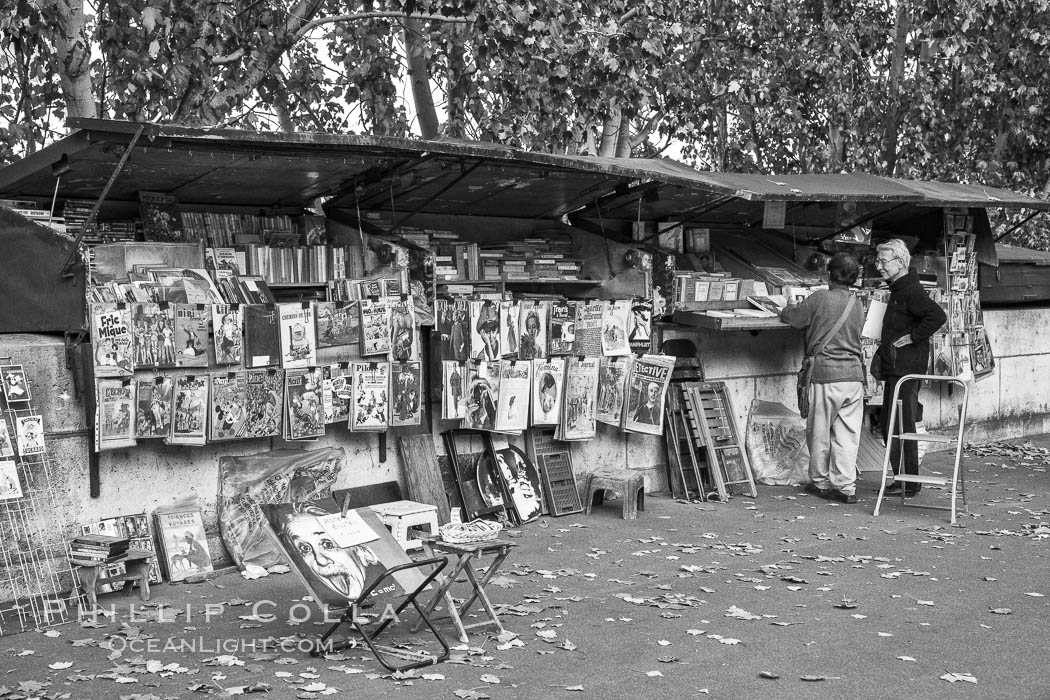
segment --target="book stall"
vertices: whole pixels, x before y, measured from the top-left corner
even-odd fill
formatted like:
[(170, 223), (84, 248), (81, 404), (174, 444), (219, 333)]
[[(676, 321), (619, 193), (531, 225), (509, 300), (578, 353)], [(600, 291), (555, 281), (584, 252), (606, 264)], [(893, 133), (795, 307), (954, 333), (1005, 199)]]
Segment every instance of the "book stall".
[[(45, 320), (63, 340), (78, 380), (84, 425), (74, 437), (84, 455), (69, 473), (90, 478), (91, 493), (47, 553), (52, 561), (70, 552), (115, 579), (130, 551), (148, 563), (148, 583), (204, 576), (229, 555), (242, 568), (273, 565), (275, 550), (261, 534), (265, 506), (325, 495), (332, 490), (396, 480), (413, 500), (512, 525), (584, 511), (588, 476), (600, 470), (644, 478), (647, 492), (669, 489), (680, 500), (724, 500), (757, 494), (744, 425), (756, 398), (788, 403), (801, 346), (798, 334), (779, 321), (779, 311), (826, 284), (824, 266), (832, 253), (848, 249), (863, 265), (856, 293), (865, 305), (865, 357), (874, 352), (887, 293), (872, 264), (875, 244), (888, 237), (904, 237), (915, 252), (912, 263), (951, 320), (933, 341), (932, 373), (982, 379), (997, 366), (979, 294), (978, 263), (988, 264), (991, 234), (986, 213), (969, 190), (930, 204), (929, 195), (881, 178), (850, 180), (856, 201), (844, 202), (819, 179), (792, 178), (792, 196), (762, 178), (706, 173), (701, 180), (657, 163), (604, 165), (587, 159), (485, 151), (485, 145), (380, 143), (364, 138), (230, 134), (208, 141), (191, 129), (155, 127), (169, 139), (145, 146), (133, 176), (123, 172), (103, 203), (97, 198), (108, 171), (54, 183), (48, 153), (0, 178), (0, 221), (47, 230), (73, 262), (62, 261), (58, 293), (79, 295), (78, 319)], [(61, 418), (49, 404), (36, 413), (17, 394), (32, 383), (29, 357), (5, 359), (5, 419), (0, 439), (29, 458)], [(25, 466), (0, 460), (0, 505), (26, 496)], [(95, 138), (136, 145), (131, 125), (86, 122)], [(54, 507), (61, 495), (54, 485), (37, 493), (36, 512)], [(69, 561), (47, 571), (54, 588), (71, 575)], [(133, 488), (130, 500), (112, 495), (111, 477)], [(85, 162), (113, 155), (85, 144)], [(4, 333), (33, 331), (12, 317)], [(868, 401), (877, 404), (881, 388), (871, 382)], [(146, 453), (154, 467), (133, 472)], [(252, 171), (236, 166), (249, 151)], [(144, 502), (161, 503), (150, 517)]]

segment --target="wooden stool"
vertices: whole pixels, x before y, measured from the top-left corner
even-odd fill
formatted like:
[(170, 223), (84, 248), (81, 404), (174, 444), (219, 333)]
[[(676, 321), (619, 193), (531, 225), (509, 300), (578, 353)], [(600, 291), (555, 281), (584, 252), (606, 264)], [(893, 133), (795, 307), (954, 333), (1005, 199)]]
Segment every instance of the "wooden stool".
[(405, 550), (421, 548), (423, 544), (419, 538), (409, 539), (408, 532), (409, 527), (428, 526), (430, 535), (436, 536), (438, 532), (437, 506), (406, 500), (396, 501), (368, 506), (378, 515), (381, 522), (390, 529), (394, 537)]
[(601, 505), (604, 501), (606, 492), (622, 495), (623, 503), (623, 519), (636, 519), (638, 510), (644, 511), (644, 477), (640, 474), (612, 474), (594, 473), (588, 476), (585, 512), (589, 515), (591, 511), (592, 505)]
[[(124, 557), (112, 561), (102, 562), (92, 562), (70, 559), (70, 563), (78, 568), (78, 573), (87, 599), (93, 612), (97, 607), (97, 586), (108, 583), (124, 581), (123, 592), (125, 596), (130, 595), (135, 582), (139, 584), (141, 600), (146, 601), (150, 599), (149, 575), (150, 559), (155, 553), (147, 550), (130, 549)], [(100, 578), (98, 570), (118, 563), (124, 564), (125, 574)]]
[[(421, 543), (428, 558), (443, 554), (454, 561), (451, 571), (443, 575), (440, 586), (424, 610), (426, 616), (443, 600), (446, 605), (449, 617), (455, 624), (461, 642), (468, 643), (467, 629), (491, 625), (501, 634), (505, 631), (491, 602), (484, 589), (489, 580), (497, 573), (515, 543), (507, 540), (498, 539), (475, 543), (455, 544), (442, 541), (439, 537), (424, 537)], [(457, 606), (449, 590), (460, 575), (464, 575), (472, 588), (472, 594), (462, 605)], [(475, 602), (479, 601), (485, 613), (485, 619), (471, 624), (464, 624), (462, 618)], [(473, 563), (481, 557), (490, 555), (494, 557), (480, 580), (475, 573)], [(421, 626), (421, 621), (414, 626), (413, 632)]]

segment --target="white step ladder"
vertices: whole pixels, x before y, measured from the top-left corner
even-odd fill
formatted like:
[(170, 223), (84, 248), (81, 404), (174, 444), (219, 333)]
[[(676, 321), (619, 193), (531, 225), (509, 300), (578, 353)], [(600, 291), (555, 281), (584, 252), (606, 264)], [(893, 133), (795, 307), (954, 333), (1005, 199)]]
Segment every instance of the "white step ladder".
[[(899, 435), (890, 435), (886, 441), (880, 488), (873, 515), (878, 517), (889, 478), (901, 484), (900, 497), (902, 506), (950, 511), (950, 524), (957, 523), (957, 497), (961, 495), (963, 507), (966, 505), (964, 477), (960, 469), (968, 404), (969, 382), (957, 377), (919, 374), (910, 374), (900, 378), (895, 387), (892, 397), (889, 425), (896, 424)], [(907, 381), (923, 381), (951, 383), (962, 387), (963, 393), (957, 430), (954, 435), (949, 435), (903, 432), (903, 421), (900, 412), (901, 402), (899, 398), (900, 389)], [(903, 441), (940, 443), (954, 445), (955, 455), (951, 478), (927, 475), (912, 475), (903, 473), (902, 467), (898, 469), (898, 476), (892, 477), (891, 452), (894, 438), (902, 441), (899, 453), (903, 461)], [(950, 484), (951, 494), (951, 507), (910, 502), (905, 501), (905, 491), (908, 484), (920, 484), (944, 486)]]

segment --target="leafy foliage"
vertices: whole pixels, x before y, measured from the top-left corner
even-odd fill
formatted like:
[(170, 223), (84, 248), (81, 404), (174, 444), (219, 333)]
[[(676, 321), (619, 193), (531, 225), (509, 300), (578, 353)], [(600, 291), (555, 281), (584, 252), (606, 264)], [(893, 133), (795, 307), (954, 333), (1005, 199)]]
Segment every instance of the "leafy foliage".
[[(857, 170), (904, 177), (980, 183), (1032, 193), (1050, 192), (1050, 0), (803, 0), (791, 3), (756, 3), (743, 0), (575, 0), (265, 0), (122, 0), (85, 8), (82, 0), (3, 0), (0, 22), (0, 161), (9, 161), (54, 139), (65, 114), (188, 124), (313, 131), (363, 130), (376, 135), (408, 136), (418, 129), (406, 84), (436, 96), (444, 134), (551, 152), (604, 153), (605, 139), (619, 135), (620, 154), (655, 155), (675, 146), (677, 156), (702, 169), (773, 173)], [(427, 75), (411, 74), (405, 58), (406, 30), (429, 68)], [(1041, 233), (1020, 233), (1036, 244)]]

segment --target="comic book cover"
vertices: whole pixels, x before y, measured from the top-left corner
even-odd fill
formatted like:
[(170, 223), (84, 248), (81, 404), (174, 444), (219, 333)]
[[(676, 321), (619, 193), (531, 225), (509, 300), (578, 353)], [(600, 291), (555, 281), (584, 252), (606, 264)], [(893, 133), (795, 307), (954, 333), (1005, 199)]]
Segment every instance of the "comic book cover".
[(422, 376), (422, 366), (420, 362), (391, 363), (391, 373), (390, 392), (391, 400), (390, 423), (391, 427), (411, 426), (420, 425), (422, 410), (425, 400), (423, 395)]
[(12, 441), (6, 418), (0, 414), (0, 458), (11, 457), (15, 455), (14, 445)]
[(442, 299), (437, 302), (436, 330), (438, 334), (439, 346), (439, 356), (442, 361), (466, 361), (470, 356), (470, 312), (467, 300), (450, 300)]
[(504, 300), (499, 303), (500, 340), (501, 357), (516, 358), (520, 339), (519, 326), (520, 303), (516, 301)]
[(544, 360), (534, 360), (531, 411), (531, 423), (535, 426), (555, 426), (559, 424), (561, 415), (565, 366), (565, 359), (561, 357), (551, 357)]
[(599, 422), (611, 425), (620, 426), (622, 422), (625, 387), (632, 360), (631, 356), (620, 356), (618, 357), (602, 357), (600, 363), (596, 418)]
[(499, 396), (500, 360), (475, 360), (467, 365), (468, 371), (467, 405), (462, 427), (471, 429), (494, 430)]
[(274, 368), (247, 370), (245, 397), (245, 419), (239, 437), (248, 438), (280, 436), (283, 422), (283, 405), (284, 371)]
[(389, 426), (388, 400), (390, 364), (386, 362), (362, 362), (352, 364), (354, 401), (349, 426), (352, 431), (385, 431)]
[(175, 582), (184, 580), (190, 576), (214, 570), (212, 563), (200, 509), (198, 507), (182, 509), (158, 508), (155, 512), (158, 538), (169, 581)]
[(602, 355), (607, 356), (618, 356), (630, 354), (630, 347), (627, 336), (628, 326), (630, 321), (632, 302), (628, 300), (614, 300), (606, 303), (602, 318), (601, 341)]
[(12, 460), (0, 460), (0, 501), (18, 499), (23, 497), (23, 494), (17, 470), (16, 462)]
[(134, 371), (134, 336), (132, 331), (130, 307), (123, 303), (92, 303), (91, 308), (91, 334), (93, 346), (95, 377), (130, 376)]
[(209, 326), (211, 318), (211, 305), (197, 304), (174, 304), (175, 322), (176, 363), (177, 367), (208, 367)]
[(322, 368), (288, 369), (285, 374), (285, 410), (286, 422), (285, 438), (291, 440), (311, 439), (325, 435), (325, 425), (322, 394)]
[(136, 428), (135, 410), (136, 406), (133, 394), (134, 380), (130, 378), (100, 378), (96, 380), (95, 435), (95, 448), (97, 452), (133, 446), (136, 444), (135, 432)]
[(550, 304), (548, 338), (549, 355), (568, 355), (572, 353), (575, 342), (575, 319), (577, 302), (566, 300), (554, 301)]
[(442, 370), (442, 409), (441, 418), (451, 420), (460, 420), (464, 418), (466, 405), (464, 400), (466, 368), (462, 362), (451, 360), (443, 360), (441, 364)]
[(549, 302), (545, 301), (530, 300), (521, 302), (519, 313), (519, 327), (521, 331), (517, 356), (520, 360), (530, 360), (547, 357), (547, 333), (548, 325), (547, 321)]
[(497, 405), (497, 414), (494, 429), (501, 432), (520, 432), (528, 428), (529, 407), (531, 395), (532, 361), (504, 360), (500, 364), (499, 393)]
[(577, 356), (594, 357), (599, 357), (603, 354), (602, 347), (602, 325), (607, 302), (603, 300), (596, 300), (592, 301), (582, 302), (577, 304), (574, 328), (574, 341), (572, 354)]
[(310, 303), (282, 303), (277, 305), (279, 318), (281, 354), (281, 364), (284, 369), (302, 369), (316, 364), (316, 350), (317, 346), (312, 309)]
[(22, 457), (44, 454), (45, 450), (43, 419), (40, 415), (16, 416), (16, 424), (18, 455)]
[(476, 360), (499, 360), (502, 356), (500, 349), (500, 332), (499, 303), (490, 299), (472, 300), (470, 304), (470, 356)]
[(407, 296), (397, 300), (389, 301), (390, 315), (390, 350), (389, 354), (392, 361), (403, 362), (418, 359), (418, 348), (416, 326), (414, 319), (414, 309), (412, 301)]
[(348, 363), (339, 363), (323, 367), (323, 383), (325, 423), (327, 424), (348, 422), (350, 414), (350, 406), (353, 398), (352, 387), (352, 373)]
[(565, 395), (559, 432), (562, 440), (583, 440), (592, 438), (596, 433), (596, 403), (600, 361), (596, 355), (591, 357), (572, 357), (568, 360), (565, 378)]
[(280, 365), (281, 360), (281, 342), (277, 308), (276, 304), (252, 304), (243, 307), (244, 323), (244, 365), (248, 368), (260, 368)]
[(627, 384), (627, 405), (624, 413), (623, 428), (627, 431), (660, 435), (663, 431), (665, 397), (674, 366), (674, 357), (659, 355), (646, 355), (635, 360), (631, 367)]
[(630, 320), (628, 326), (628, 340), (630, 354), (647, 354), (652, 352), (652, 323), (653, 307), (652, 300), (638, 298), (632, 302)]
[(246, 416), (246, 401), (247, 377), (245, 372), (211, 373), (209, 437), (209, 441), (223, 441), (236, 439), (242, 431)]
[(0, 375), (2, 379), (4, 395), (6, 403), (9, 408), (18, 408), (24, 406), (26, 402), (31, 401), (31, 390), (22, 365), (13, 365), (0, 365)]
[(176, 377), (173, 392), (173, 425), (171, 437), (166, 440), (167, 444), (202, 445), (206, 443), (206, 434), (208, 411), (208, 393), (209, 385), (208, 378), (205, 374), (200, 376), (184, 375)]
[(322, 301), (315, 303), (315, 317), (317, 344), (317, 348), (341, 347), (360, 344), (360, 311), (358, 301)]
[(143, 225), (144, 241), (171, 242), (179, 242), (185, 240), (178, 200), (174, 195), (157, 192), (139, 191), (139, 197), (141, 218)]
[(135, 369), (176, 368), (177, 356), (174, 307), (167, 303), (143, 302), (132, 304), (132, 322), (135, 341)]
[(238, 305), (212, 305), (212, 325), (213, 329), (215, 358), (217, 364), (240, 364), (242, 360), (243, 342), (243, 320), (242, 307)]
[(136, 439), (167, 438), (171, 433), (171, 419), (174, 381), (172, 377), (157, 376), (136, 379)]
[(387, 355), (390, 351), (390, 342), (391, 336), (390, 325), (390, 308), (387, 301), (373, 298), (360, 301), (361, 321), (360, 325), (361, 341), (361, 356)]

